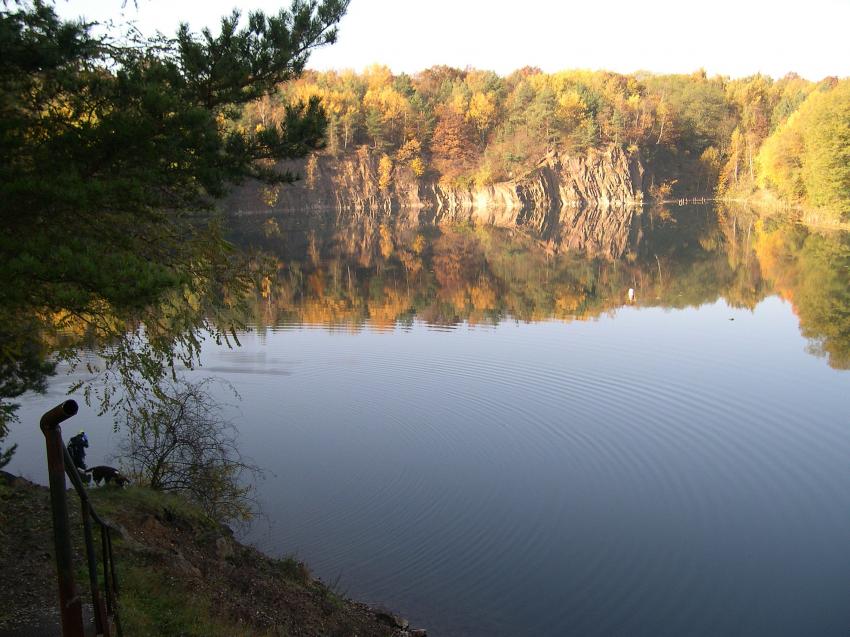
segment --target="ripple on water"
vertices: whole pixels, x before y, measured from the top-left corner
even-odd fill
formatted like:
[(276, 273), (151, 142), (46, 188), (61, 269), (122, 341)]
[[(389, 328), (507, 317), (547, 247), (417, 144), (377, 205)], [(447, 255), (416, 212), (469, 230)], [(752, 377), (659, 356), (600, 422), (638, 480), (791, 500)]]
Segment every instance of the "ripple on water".
[[(685, 634), (696, 624), (704, 634), (723, 634), (751, 617), (771, 579), (764, 574), (784, 551), (807, 542), (812, 518), (831, 526), (817, 537), (832, 544), (848, 523), (834, 502), (848, 503), (849, 475), (835, 473), (846, 462), (847, 432), (827, 417), (834, 412), (791, 399), (794, 392), (818, 390), (808, 379), (799, 379), (793, 367), (772, 367), (735, 358), (730, 349), (689, 346), (686, 338), (661, 349), (656, 340), (601, 338), (590, 325), (507, 324), (485, 329), (418, 324), (396, 333), (329, 331), (327, 326), (284, 326), (296, 339), (286, 388), (270, 378), (267, 392), (293, 391), (286, 396), (294, 413), (324, 411), (316, 396), (344, 396), (353, 460), (341, 486), (321, 490), (311, 505), (287, 513), (287, 527), (271, 543), (298, 545), (317, 571), (332, 574), (349, 564), (357, 571), (346, 575), (352, 593), (431, 615), (422, 619), (449, 635), (471, 625), (470, 633), (517, 634), (517, 626), (539, 634), (598, 634)], [(444, 330), (436, 342), (421, 337), (433, 330)], [(337, 424), (319, 422), (332, 435)]]

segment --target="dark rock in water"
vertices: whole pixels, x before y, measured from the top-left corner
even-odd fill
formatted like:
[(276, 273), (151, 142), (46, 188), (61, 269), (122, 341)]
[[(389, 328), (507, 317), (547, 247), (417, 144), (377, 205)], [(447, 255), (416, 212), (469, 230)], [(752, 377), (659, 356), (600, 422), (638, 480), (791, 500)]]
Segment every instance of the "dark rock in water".
[(408, 633), (408, 637), (427, 637), (427, 633), (426, 629), (419, 628), (421, 629), (411, 629)]

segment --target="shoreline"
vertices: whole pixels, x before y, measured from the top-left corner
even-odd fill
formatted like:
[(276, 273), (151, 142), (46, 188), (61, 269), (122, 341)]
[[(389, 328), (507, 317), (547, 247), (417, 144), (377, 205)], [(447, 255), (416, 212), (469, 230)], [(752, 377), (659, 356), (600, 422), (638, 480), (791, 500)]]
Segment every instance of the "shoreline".
[[(121, 585), (120, 612), (124, 633), (136, 637), (178, 635), (194, 636), (351, 635), (382, 637), (427, 637), (425, 629), (411, 627), (408, 621), (388, 610), (351, 600), (311, 575), (306, 565), (292, 558), (275, 559), (237, 540), (229, 527), (208, 520), (191, 503), (178, 496), (136, 487), (102, 487), (89, 490), (95, 508), (121, 531), (115, 541), (116, 561)], [(38, 634), (47, 637), (59, 634), (58, 600), (48, 488), (0, 470), (0, 571), (19, 585), (5, 587), (0, 597), (0, 636)], [(87, 599), (79, 510), (70, 491), (69, 506), (78, 588)]]

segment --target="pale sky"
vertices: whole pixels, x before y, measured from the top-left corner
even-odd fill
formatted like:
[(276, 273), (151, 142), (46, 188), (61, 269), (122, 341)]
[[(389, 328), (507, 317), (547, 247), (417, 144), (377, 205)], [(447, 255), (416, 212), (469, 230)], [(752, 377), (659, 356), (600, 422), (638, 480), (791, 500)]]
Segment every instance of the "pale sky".
[[(585, 2), (534, 0), (354, 0), (341, 24), (338, 43), (314, 53), (308, 68), (321, 69), (363, 68), (374, 63), (384, 63), (394, 71), (412, 73), (437, 64), (493, 70), (503, 75), (528, 64), (550, 71), (568, 68), (608, 69), (625, 73), (641, 70), (689, 73), (703, 66), (710, 75), (742, 76), (762, 72), (777, 78), (792, 70), (814, 81), (829, 75), (850, 76), (850, 0), (767, 1), (763, 0), (589, 0)], [(256, 7), (272, 12), (289, 1), (259, 0), (137, 0), (138, 8), (129, 0), (122, 11), (122, 0), (55, 0), (58, 11), (67, 17), (134, 20), (143, 32), (173, 34), (179, 22), (186, 21), (197, 31), (204, 26), (216, 26), (220, 17), (238, 5), (245, 12)]]

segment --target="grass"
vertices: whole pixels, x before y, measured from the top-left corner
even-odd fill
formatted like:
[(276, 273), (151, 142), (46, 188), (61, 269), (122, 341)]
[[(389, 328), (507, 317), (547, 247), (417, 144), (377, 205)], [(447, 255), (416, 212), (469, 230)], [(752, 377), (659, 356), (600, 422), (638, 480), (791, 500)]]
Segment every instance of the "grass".
[(215, 616), (212, 600), (202, 594), (188, 589), (174, 578), (147, 567), (133, 564), (119, 567), (119, 580), (123, 586), (120, 601), (120, 614), (124, 633), (138, 637), (158, 637), (165, 635), (192, 637), (230, 637), (234, 635), (255, 634), (249, 628), (229, 624), (218, 618), (211, 620)]
[(277, 568), (277, 573), (282, 577), (291, 582), (301, 585), (306, 585), (310, 580), (311, 576), (309, 570), (305, 564), (297, 560), (293, 557), (287, 557), (274, 561)]
[[(208, 593), (201, 588), (190, 588), (167, 571), (148, 563), (144, 556), (119, 548), (120, 556), (116, 561), (118, 580), (121, 586), (120, 615), (124, 634), (140, 637), (159, 637), (165, 635), (192, 637), (228, 637), (236, 635), (256, 634), (252, 630), (225, 622), (214, 612), (215, 606)], [(107, 518), (121, 518), (129, 514), (134, 517), (165, 514), (179, 523), (183, 523), (201, 531), (212, 531), (218, 528), (217, 524), (207, 518), (200, 509), (180, 496), (155, 491), (140, 487), (129, 487), (124, 489), (102, 488), (90, 490), (90, 497), (96, 512)], [(116, 547), (124, 543), (121, 539), (115, 538)]]
[[(292, 634), (389, 636), (392, 629), (359, 606), (352, 605), (341, 593), (312, 579), (306, 566), (293, 557), (273, 560), (237, 542), (225, 527), (208, 519), (199, 508), (178, 495), (160, 493), (139, 487), (90, 489), (89, 494), (96, 513), (122, 527), (113, 537), (119, 586), (119, 616), (124, 634), (136, 637), (200, 637), (247, 636), (268, 637)], [(47, 489), (39, 486), (8, 487), (0, 482), (0, 544), (0, 565), (26, 581), (28, 606), (22, 606), (21, 598), (0, 586), (0, 619), (12, 617), (6, 609), (38, 611), (55, 603), (55, 575), (46, 567), (45, 552), (53, 539)], [(88, 574), (85, 563), (79, 505), (72, 496), (69, 500), (75, 576), (83, 596), (88, 597)], [(100, 553), (99, 529), (94, 528), (96, 549)], [(102, 586), (102, 563), (98, 558), (98, 577)]]
[(108, 487), (89, 490), (89, 496), (97, 512), (107, 516), (114, 515), (123, 511), (130, 511), (155, 515), (160, 514), (164, 511), (178, 519), (183, 519), (188, 522), (210, 528), (215, 528), (216, 524), (205, 515), (201, 509), (185, 498), (175, 494), (156, 491), (144, 487), (130, 486), (123, 489)]
[[(116, 560), (118, 580), (121, 586), (120, 611), (122, 626), (125, 634), (141, 637), (160, 637), (164, 635), (186, 637), (222, 637), (266, 635), (255, 628), (229, 622), (217, 612), (217, 605), (207, 588), (186, 586), (186, 581), (149, 560), (145, 555), (122, 549), (123, 540), (115, 538), (115, 545), (121, 556)], [(142, 518), (146, 516), (167, 517), (178, 527), (189, 528), (197, 539), (221, 534), (221, 527), (205, 515), (201, 509), (181, 496), (140, 487), (131, 486), (123, 489), (103, 488), (89, 490), (90, 497), (97, 512), (108, 519)], [(291, 557), (273, 561), (274, 569), (278, 576), (302, 587), (310, 582), (310, 573), (304, 564)]]

